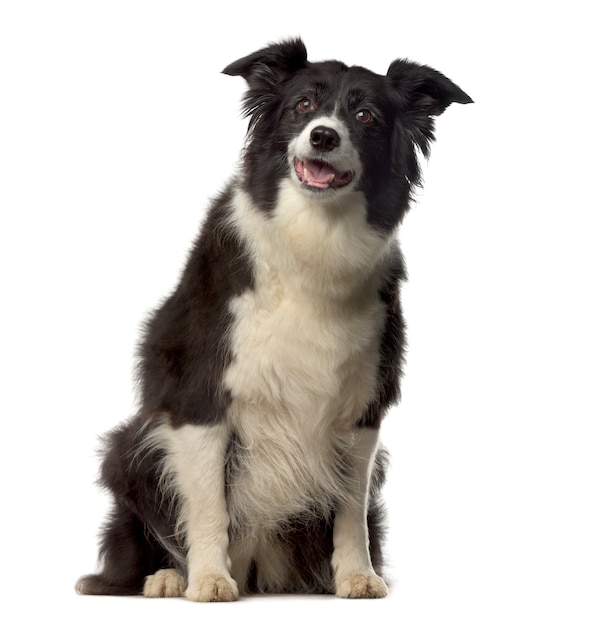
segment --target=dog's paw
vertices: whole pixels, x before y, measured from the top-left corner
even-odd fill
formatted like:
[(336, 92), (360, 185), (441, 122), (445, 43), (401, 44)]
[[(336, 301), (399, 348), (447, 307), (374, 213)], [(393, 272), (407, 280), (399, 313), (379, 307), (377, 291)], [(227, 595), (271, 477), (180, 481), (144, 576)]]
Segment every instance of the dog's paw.
[(381, 577), (372, 572), (365, 572), (355, 572), (337, 582), (337, 588), (336, 595), (343, 598), (381, 598), (386, 596), (388, 592), (387, 586)]
[(145, 597), (156, 598), (179, 597), (184, 596), (185, 582), (183, 577), (176, 569), (161, 569), (154, 574), (147, 577), (144, 584), (143, 594)]
[(229, 576), (218, 574), (206, 575), (190, 584), (186, 590), (186, 597), (191, 600), (201, 602), (225, 602), (238, 600), (239, 592), (237, 583)]

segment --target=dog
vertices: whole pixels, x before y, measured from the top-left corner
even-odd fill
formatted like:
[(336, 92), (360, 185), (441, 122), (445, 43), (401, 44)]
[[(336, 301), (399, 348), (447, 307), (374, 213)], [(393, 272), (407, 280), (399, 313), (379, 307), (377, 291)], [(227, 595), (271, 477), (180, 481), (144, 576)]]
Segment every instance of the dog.
[(175, 290), (146, 322), (138, 349), (139, 413), (105, 436), (100, 482), (114, 497), (113, 507), (100, 537), (100, 572), (80, 578), (75, 589), (82, 594), (142, 594), (148, 597), (185, 597), (195, 601), (231, 601), (250, 593), (327, 593), (348, 598), (380, 598), (389, 592), (382, 575), (384, 514), (380, 495), (387, 459), (378, 437), (382, 417), (398, 399), (405, 346), (405, 328), (400, 302), (400, 286), (407, 276), (395, 234), (422, 179), (417, 155), (427, 156), (434, 137), (434, 119), (453, 103), (472, 103), (471, 97), (437, 70), (406, 60), (394, 60), (385, 76), (337, 61), (310, 62), (301, 38), (275, 43), (228, 65), (222, 72), (247, 80), (243, 111), (250, 121), (240, 169), (210, 207)]

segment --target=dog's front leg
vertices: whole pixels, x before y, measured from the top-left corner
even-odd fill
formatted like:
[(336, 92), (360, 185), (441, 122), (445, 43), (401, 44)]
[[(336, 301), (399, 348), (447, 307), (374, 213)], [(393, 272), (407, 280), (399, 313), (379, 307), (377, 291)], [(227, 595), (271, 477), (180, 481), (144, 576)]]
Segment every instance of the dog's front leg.
[(378, 445), (378, 430), (371, 428), (361, 428), (356, 431), (356, 440), (352, 453), (351, 498), (340, 506), (335, 518), (333, 536), (334, 550), (332, 560), (335, 576), (335, 588), (337, 596), (349, 598), (375, 598), (384, 597), (388, 591), (384, 580), (375, 573), (371, 561), (369, 549), (369, 539), (367, 519), (369, 486), (372, 469)]
[(229, 519), (225, 495), (225, 457), (229, 439), (228, 427), (223, 424), (208, 426), (187, 425), (173, 431), (175, 443), (172, 447), (174, 468), (177, 486), (181, 500), (180, 520), (184, 533), (187, 550), (187, 562), (188, 580), (185, 596), (195, 601), (230, 601), (238, 599), (238, 586), (231, 576), (228, 549), (229, 542), (228, 533)]

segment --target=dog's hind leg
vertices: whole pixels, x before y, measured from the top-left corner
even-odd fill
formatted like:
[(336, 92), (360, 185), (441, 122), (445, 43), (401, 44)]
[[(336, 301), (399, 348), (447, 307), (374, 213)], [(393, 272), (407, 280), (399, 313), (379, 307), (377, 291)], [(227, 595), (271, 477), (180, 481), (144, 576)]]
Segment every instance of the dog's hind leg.
[(146, 576), (153, 574), (167, 563), (167, 552), (152, 537), (138, 517), (124, 505), (116, 505), (104, 529), (100, 550), (102, 565), (101, 573), (81, 577), (76, 584), (76, 590), (79, 594), (94, 595), (137, 595), (143, 592)]

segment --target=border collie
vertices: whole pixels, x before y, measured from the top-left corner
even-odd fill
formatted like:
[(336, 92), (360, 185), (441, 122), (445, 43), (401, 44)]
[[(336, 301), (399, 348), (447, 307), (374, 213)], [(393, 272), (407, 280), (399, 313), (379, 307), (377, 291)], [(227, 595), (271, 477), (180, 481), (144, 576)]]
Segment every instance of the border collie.
[(383, 508), (378, 495), (384, 478), (385, 454), (377, 438), (382, 417), (398, 397), (405, 338), (398, 290), (406, 272), (395, 235), (421, 177), (417, 154), (428, 156), (435, 120), (451, 103), (471, 103), (470, 97), (439, 72), (404, 59), (392, 62), (385, 76), (335, 61), (309, 63), (303, 41), (294, 39), (264, 48), (227, 66), (223, 73), (247, 80), (244, 111), (250, 123), (240, 172), (211, 205), (176, 289), (147, 321), (139, 350), (139, 414), (105, 436), (100, 482), (114, 497), (114, 507), (102, 531), (100, 551), (101, 573), (81, 577), (75, 589), (81, 594), (142, 594), (149, 597), (183, 596), (196, 601), (230, 601), (245, 593), (267, 592), (330, 593), (352, 598), (378, 598), (388, 594), (382, 575)]

